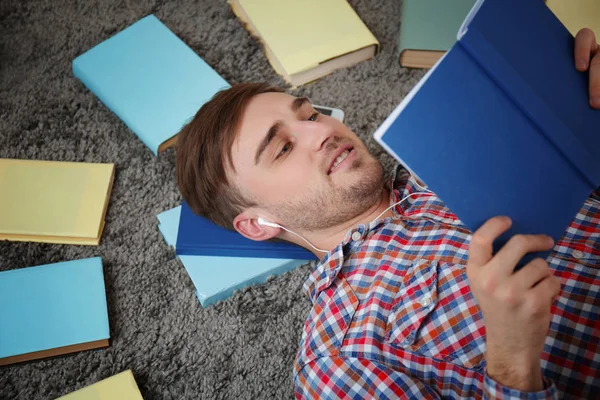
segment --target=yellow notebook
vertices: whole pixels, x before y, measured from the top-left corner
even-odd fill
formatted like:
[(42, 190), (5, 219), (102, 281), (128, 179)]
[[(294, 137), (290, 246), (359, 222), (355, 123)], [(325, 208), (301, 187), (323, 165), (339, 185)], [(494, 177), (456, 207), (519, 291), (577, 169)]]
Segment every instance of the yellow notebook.
[(125, 371), (84, 388), (61, 397), (56, 400), (143, 400), (131, 370)]
[(5, 159), (0, 159), (0, 240), (27, 241), (71, 244), (98, 245), (104, 226), (104, 219), (114, 177), (114, 164), (84, 163)]
[(273, 67), (287, 81), (295, 86), (317, 79), (339, 68), (346, 67), (374, 56), (378, 49), (379, 43), (346, 0), (229, 0), (232, 9), (248, 30), (262, 42), (267, 57)]
[(546, 0), (547, 5), (571, 33), (575, 36), (580, 29), (584, 28), (590, 28), (595, 33), (597, 41), (600, 41), (600, 0)]

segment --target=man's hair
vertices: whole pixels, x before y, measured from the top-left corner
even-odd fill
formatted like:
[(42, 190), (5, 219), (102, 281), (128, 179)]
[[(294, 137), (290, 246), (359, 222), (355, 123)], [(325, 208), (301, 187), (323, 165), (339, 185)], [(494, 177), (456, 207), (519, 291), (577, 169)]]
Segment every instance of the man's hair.
[(269, 92), (283, 92), (283, 89), (264, 83), (241, 83), (219, 92), (208, 102), (201, 107), (194, 117), (178, 134), (176, 149), (176, 171), (177, 183), (184, 199), (194, 212), (227, 229), (234, 230), (233, 219), (246, 208), (257, 205), (242, 194), (238, 188), (232, 186), (227, 176), (227, 170), (235, 171), (232, 158), (232, 147), (237, 137), (242, 116), (250, 100), (256, 95)]

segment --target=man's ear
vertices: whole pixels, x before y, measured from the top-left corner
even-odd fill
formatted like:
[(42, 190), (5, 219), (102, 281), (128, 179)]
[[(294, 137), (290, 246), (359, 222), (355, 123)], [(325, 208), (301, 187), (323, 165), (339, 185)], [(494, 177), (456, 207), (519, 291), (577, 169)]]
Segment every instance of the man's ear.
[(276, 236), (281, 232), (281, 228), (259, 225), (258, 222), (258, 215), (252, 212), (246, 211), (236, 216), (233, 221), (233, 224), (237, 232), (249, 239), (257, 241), (261, 241), (268, 240)]

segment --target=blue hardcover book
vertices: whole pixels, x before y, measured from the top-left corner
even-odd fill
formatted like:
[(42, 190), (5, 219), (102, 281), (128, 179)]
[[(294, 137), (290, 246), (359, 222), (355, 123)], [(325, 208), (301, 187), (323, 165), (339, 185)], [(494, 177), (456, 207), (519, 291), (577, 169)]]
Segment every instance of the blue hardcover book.
[(229, 87), (228, 83), (180, 39), (153, 15), (149, 15), (73, 60), (73, 73), (151, 149), (155, 155), (175, 143), (175, 136), (180, 130), (195, 114), (201, 106), (220, 90)]
[[(600, 113), (589, 106), (588, 73), (579, 73), (574, 66), (574, 38), (541, 0), (481, 0), (476, 3), (458, 33), (458, 41), (407, 96), (374, 134), (377, 141), (405, 166), (425, 182), (473, 232), (490, 217), (507, 214), (513, 221), (512, 228), (494, 243), (496, 252), (514, 234), (547, 234), (558, 240), (592, 191), (600, 185)], [(547, 257), (548, 252), (527, 255), (520, 263), (525, 263), (538, 256)]]
[[(207, 306), (231, 296), (235, 290), (251, 285), (265, 282), (270, 276), (282, 274), (303, 264), (307, 261), (300, 260), (269, 258), (249, 258), (227, 257), (195, 256), (184, 255), (179, 257), (193, 282), (196, 288), (196, 294), (202, 306)], [(158, 215), (159, 223), (159, 228), (167, 244), (176, 247), (179, 222), (182, 208), (179, 206)]]
[(103, 271), (101, 257), (63, 262), (0, 272), (0, 365), (4, 365), (108, 346), (110, 334)]
[(198, 215), (194, 214), (185, 201), (183, 201), (176, 245), (176, 255), (195, 255), (229, 257), (268, 258), (285, 258), (299, 260), (313, 260), (318, 259), (313, 253), (297, 245), (281, 242), (255, 241), (246, 238), (240, 234), (223, 228)]

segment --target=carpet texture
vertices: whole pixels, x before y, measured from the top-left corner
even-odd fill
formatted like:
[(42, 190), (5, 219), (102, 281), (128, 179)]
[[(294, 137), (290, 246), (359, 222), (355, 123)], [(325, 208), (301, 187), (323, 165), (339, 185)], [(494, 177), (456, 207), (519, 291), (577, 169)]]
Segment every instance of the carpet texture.
[[(260, 80), (285, 85), (268, 64), (260, 46), (243, 28), (224, 0), (131, 0), (81, 1), (67, 0), (39, 1), (1, 0), (0, 5), (0, 158), (15, 158), (116, 163), (116, 176), (101, 243), (99, 247), (0, 242), (0, 271), (100, 255), (103, 261), (111, 330), (111, 346), (104, 350), (84, 352), (0, 369), (0, 399), (53, 399), (127, 369), (132, 369), (144, 399), (293, 399), (292, 367), (305, 318), (311, 306), (301, 287), (314, 264), (308, 264), (259, 286), (243, 289), (227, 300), (205, 309), (201, 308), (185, 270), (165, 244), (157, 228), (157, 213), (181, 204), (175, 181), (175, 152), (171, 149), (155, 158), (130, 130), (72, 75), (71, 62), (77, 56), (152, 12), (230, 83)], [(371, 60), (333, 74), (289, 93), (308, 96), (315, 103), (343, 108), (348, 125), (363, 138), (389, 170), (394, 164), (370, 136), (424, 73), (419, 70), (405, 70), (399, 66), (396, 45), (400, 24), (401, 0), (350, 0), (351, 4), (381, 43), (381, 53)]]

